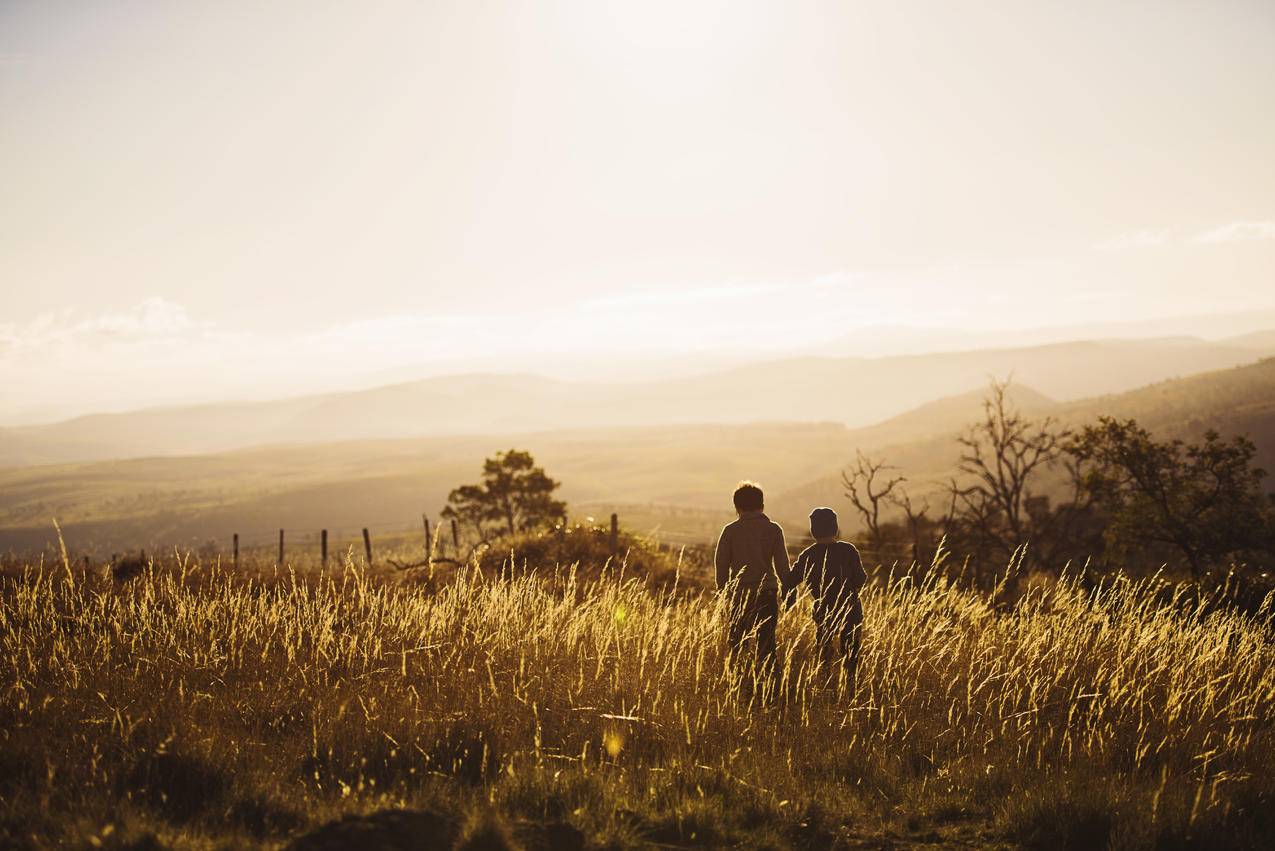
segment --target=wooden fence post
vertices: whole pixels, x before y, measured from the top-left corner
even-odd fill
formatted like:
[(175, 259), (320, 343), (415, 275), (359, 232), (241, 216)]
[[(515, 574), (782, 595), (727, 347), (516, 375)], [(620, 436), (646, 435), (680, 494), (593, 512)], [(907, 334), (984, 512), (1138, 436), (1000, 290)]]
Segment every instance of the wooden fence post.
[(459, 553), (459, 545), (458, 528), (456, 520), (454, 518), (450, 523), (453, 542), (456, 552)]
[(365, 547), (366, 561), (369, 566), (372, 564), (372, 547), (368, 528), (364, 527), (362, 531)]
[(284, 529), (279, 529), (278, 563), (280, 567), (284, 564)]
[(430, 522), (426, 514), (422, 513), (425, 541), (425, 560), (427, 564), (431, 559), (432, 544), (430, 530)]
[(328, 558), (328, 530), (324, 528), (321, 532), (321, 561), (323, 566), (326, 566)]
[(609, 538), (610, 552), (613, 557), (617, 555), (618, 551), (618, 513), (612, 513), (610, 520), (610, 534)]
[(239, 563), (239, 533), (233, 533), (233, 566), (238, 569)]

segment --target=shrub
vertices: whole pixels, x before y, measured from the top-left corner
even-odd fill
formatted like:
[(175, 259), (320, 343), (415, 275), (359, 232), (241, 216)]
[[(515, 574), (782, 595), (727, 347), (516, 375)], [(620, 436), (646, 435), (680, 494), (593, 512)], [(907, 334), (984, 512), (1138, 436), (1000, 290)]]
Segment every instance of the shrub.
[(622, 530), (618, 533), (616, 555), (612, 556), (609, 529), (584, 523), (526, 532), (503, 538), (478, 552), (478, 561), (485, 573), (499, 575), (521, 575), (534, 568), (540, 574), (557, 569), (576, 568), (577, 576), (583, 579), (597, 579), (608, 569), (617, 575), (642, 579), (658, 586), (667, 586), (675, 582), (702, 585), (702, 572), (697, 560), (689, 563), (680, 550), (664, 547), (653, 539)]

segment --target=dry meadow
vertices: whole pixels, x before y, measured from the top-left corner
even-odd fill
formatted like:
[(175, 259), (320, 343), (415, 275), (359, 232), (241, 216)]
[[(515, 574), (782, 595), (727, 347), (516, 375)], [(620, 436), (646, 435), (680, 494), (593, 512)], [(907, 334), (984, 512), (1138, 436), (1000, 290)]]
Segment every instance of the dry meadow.
[(298, 848), (844, 847), (1259, 848), (1274, 829), (1275, 655), (1268, 624), (1191, 604), (1156, 580), (1087, 586), (1073, 578), (1031, 584), (1011, 608), (956, 586), (938, 570), (878, 575), (865, 594), (866, 631), (858, 692), (848, 695), (816, 666), (808, 599), (784, 613), (779, 624), (782, 676), (776, 695), (751, 695), (725, 662), (723, 603), (688, 582), (655, 586), (615, 570), (591, 577), (556, 569), (498, 578), (468, 566), (446, 577), (374, 573), (354, 565), (237, 574), (190, 559), (170, 559), (123, 583), (60, 563), (11, 567), (0, 579), (0, 841), (5, 847)]

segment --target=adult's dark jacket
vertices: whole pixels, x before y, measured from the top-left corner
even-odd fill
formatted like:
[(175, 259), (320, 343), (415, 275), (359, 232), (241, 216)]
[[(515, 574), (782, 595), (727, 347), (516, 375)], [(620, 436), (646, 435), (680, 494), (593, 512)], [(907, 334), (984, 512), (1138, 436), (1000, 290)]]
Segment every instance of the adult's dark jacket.
[(734, 580), (742, 589), (779, 590), (789, 572), (788, 557), (782, 528), (759, 510), (743, 512), (739, 518), (722, 529), (715, 555), (716, 579), (719, 589)]

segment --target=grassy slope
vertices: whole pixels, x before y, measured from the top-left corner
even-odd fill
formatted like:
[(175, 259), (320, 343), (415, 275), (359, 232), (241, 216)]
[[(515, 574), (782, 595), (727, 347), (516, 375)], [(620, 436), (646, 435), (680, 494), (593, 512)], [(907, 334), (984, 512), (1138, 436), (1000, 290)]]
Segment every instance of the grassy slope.
[(721, 603), (694, 596), (669, 598), (610, 581), (564, 594), (534, 579), (423, 586), (381, 585), (348, 568), (331, 577), (248, 585), (190, 565), (184, 582), (167, 570), (118, 589), (83, 574), (70, 586), (60, 565), (51, 576), (0, 576), (0, 846), (272, 847), (336, 817), (407, 809), (341, 828), (368, 846), (379, 831), (430, 848), (428, 836), (511, 829), (527, 847), (636, 847), (647, 843), (792, 848), (1018, 844), (1046, 848), (1256, 848), (1270, 835), (1275, 786), (1268, 768), (1275, 756), (1275, 655), (1267, 632), (1232, 615), (1191, 616), (1160, 607), (1145, 587), (1123, 583), (1092, 596), (1069, 584), (1038, 588), (1011, 613), (996, 613), (983, 599), (939, 584), (872, 586), (865, 598), (866, 628), (859, 692), (852, 697), (822, 687), (812, 654), (808, 603), (781, 617), (785, 691), (774, 707), (751, 705), (723, 662)]

